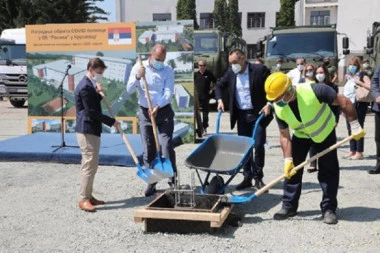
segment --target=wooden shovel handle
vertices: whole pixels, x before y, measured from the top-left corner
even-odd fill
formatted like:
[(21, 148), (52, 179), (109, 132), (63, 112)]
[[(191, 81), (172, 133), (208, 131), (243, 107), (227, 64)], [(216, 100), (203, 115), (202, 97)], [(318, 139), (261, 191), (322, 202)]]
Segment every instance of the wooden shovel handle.
[[(159, 152), (160, 150), (160, 146), (158, 138), (157, 127), (156, 123), (155, 118), (152, 114), (150, 114), (150, 118), (152, 123), (153, 132), (156, 146), (156, 151)], [(150, 97), (149, 92), (148, 85), (146, 81), (145, 76), (142, 77), (142, 78), (145, 91), (145, 96), (147, 100), (149, 112), (152, 112), (152, 106)], [(141, 67), (143, 66), (142, 61), (140, 55), (138, 55), (138, 60), (139, 64)]]
[[(297, 166), (292, 169), (293, 170), (297, 171), (299, 170), (306, 165), (316, 160), (320, 157), (335, 149), (339, 147), (345, 143), (353, 139), (353, 135), (347, 137), (341, 141), (333, 145), (319, 153), (308, 159), (303, 162)], [(256, 196), (260, 196), (261, 195), (268, 190), (281, 181), (285, 178), (285, 177), (284, 173), (283, 175), (279, 177), (272, 181), (262, 188), (255, 193)]]
[[(121, 135), (135, 163), (136, 164), (140, 163), (139, 162), (137, 157), (133, 150), (133, 149), (124, 133), (119, 125), (117, 128), (118, 131)], [(111, 116), (112, 117), (116, 119), (114, 114), (112, 110), (112, 108), (109, 102), (105, 96), (106, 95), (102, 92), (99, 92), (99, 93), (103, 98), (103, 100), (105, 103)]]

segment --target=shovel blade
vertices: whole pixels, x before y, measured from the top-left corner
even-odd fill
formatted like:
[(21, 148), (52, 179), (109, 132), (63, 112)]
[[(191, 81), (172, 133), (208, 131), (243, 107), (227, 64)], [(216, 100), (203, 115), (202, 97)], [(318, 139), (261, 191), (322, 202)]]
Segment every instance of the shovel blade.
[(230, 196), (226, 202), (228, 203), (235, 204), (245, 203), (250, 201), (254, 199), (255, 197), (256, 199), (256, 195), (254, 192), (252, 195), (246, 196)]
[(154, 170), (150, 169), (142, 169), (140, 165), (138, 164), (137, 163), (138, 170), (136, 174), (139, 177), (147, 183), (150, 184), (156, 183), (167, 177), (164, 177), (158, 172)]
[(169, 178), (174, 176), (174, 171), (171, 163), (169, 159), (165, 158), (160, 158), (158, 157), (152, 161), (152, 167), (159, 172), (160, 175), (166, 178)]

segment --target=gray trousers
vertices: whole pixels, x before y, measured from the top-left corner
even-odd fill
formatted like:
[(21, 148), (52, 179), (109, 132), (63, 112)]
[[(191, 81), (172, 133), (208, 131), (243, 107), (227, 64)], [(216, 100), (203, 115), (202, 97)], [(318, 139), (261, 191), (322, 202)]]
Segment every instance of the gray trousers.
[[(169, 158), (172, 164), (173, 169), (175, 173), (177, 172), (176, 165), (176, 155), (174, 149), (172, 138), (173, 138), (174, 124), (174, 113), (170, 105), (168, 105), (159, 109), (155, 118), (159, 136), (159, 140), (161, 145), (161, 150), (162, 154), (165, 158)], [(140, 132), (142, 140), (144, 152), (143, 156), (144, 164), (146, 168), (151, 168), (151, 162), (157, 157), (157, 153), (153, 131), (152, 124), (149, 115), (148, 109), (141, 107), (138, 114)]]

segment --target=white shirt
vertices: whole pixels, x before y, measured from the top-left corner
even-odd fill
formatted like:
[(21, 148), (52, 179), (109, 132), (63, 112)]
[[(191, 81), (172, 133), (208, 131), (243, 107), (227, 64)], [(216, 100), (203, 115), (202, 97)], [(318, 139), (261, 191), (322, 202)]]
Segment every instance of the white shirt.
[(349, 75), (346, 75), (346, 82), (343, 89), (343, 95), (348, 98), (349, 98), (352, 103), (354, 103), (356, 98), (355, 89), (356, 83), (354, 81), (355, 76), (353, 77)]
[(238, 73), (236, 77), (236, 98), (240, 109), (244, 110), (253, 109), (253, 105), (252, 104), (250, 90), (249, 79), (248, 64), (243, 74)]
[(300, 79), (302, 75), (302, 72), (297, 68), (293, 68), (295, 69), (290, 70), (287, 74), (291, 80), (292, 81), (292, 85), (296, 85), (298, 84)]
[[(155, 69), (149, 65), (149, 60), (143, 61), (145, 69), (145, 77), (148, 86), (152, 107), (159, 105), (161, 108), (171, 103), (172, 98), (174, 91), (174, 72), (172, 68), (168, 65), (164, 63), (164, 68), (160, 70)], [(131, 94), (138, 90), (139, 96), (138, 102), (140, 106), (147, 108), (149, 107), (145, 96), (145, 92), (143, 80), (137, 80), (136, 75), (140, 66), (138, 62), (133, 66), (131, 71), (127, 85), (127, 92)]]

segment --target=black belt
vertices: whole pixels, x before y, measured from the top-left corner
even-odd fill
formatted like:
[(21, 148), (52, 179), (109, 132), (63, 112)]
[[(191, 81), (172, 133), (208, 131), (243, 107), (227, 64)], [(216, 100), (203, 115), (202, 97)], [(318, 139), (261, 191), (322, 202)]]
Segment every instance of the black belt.
[[(164, 106), (159, 108), (159, 110), (165, 109), (171, 105), (169, 104), (168, 104)], [(148, 108), (146, 108), (140, 105), (140, 108), (143, 110), (148, 111)]]
[(246, 109), (248, 110), (239, 109), (239, 110), (248, 114), (254, 114), (257, 112), (253, 109)]

